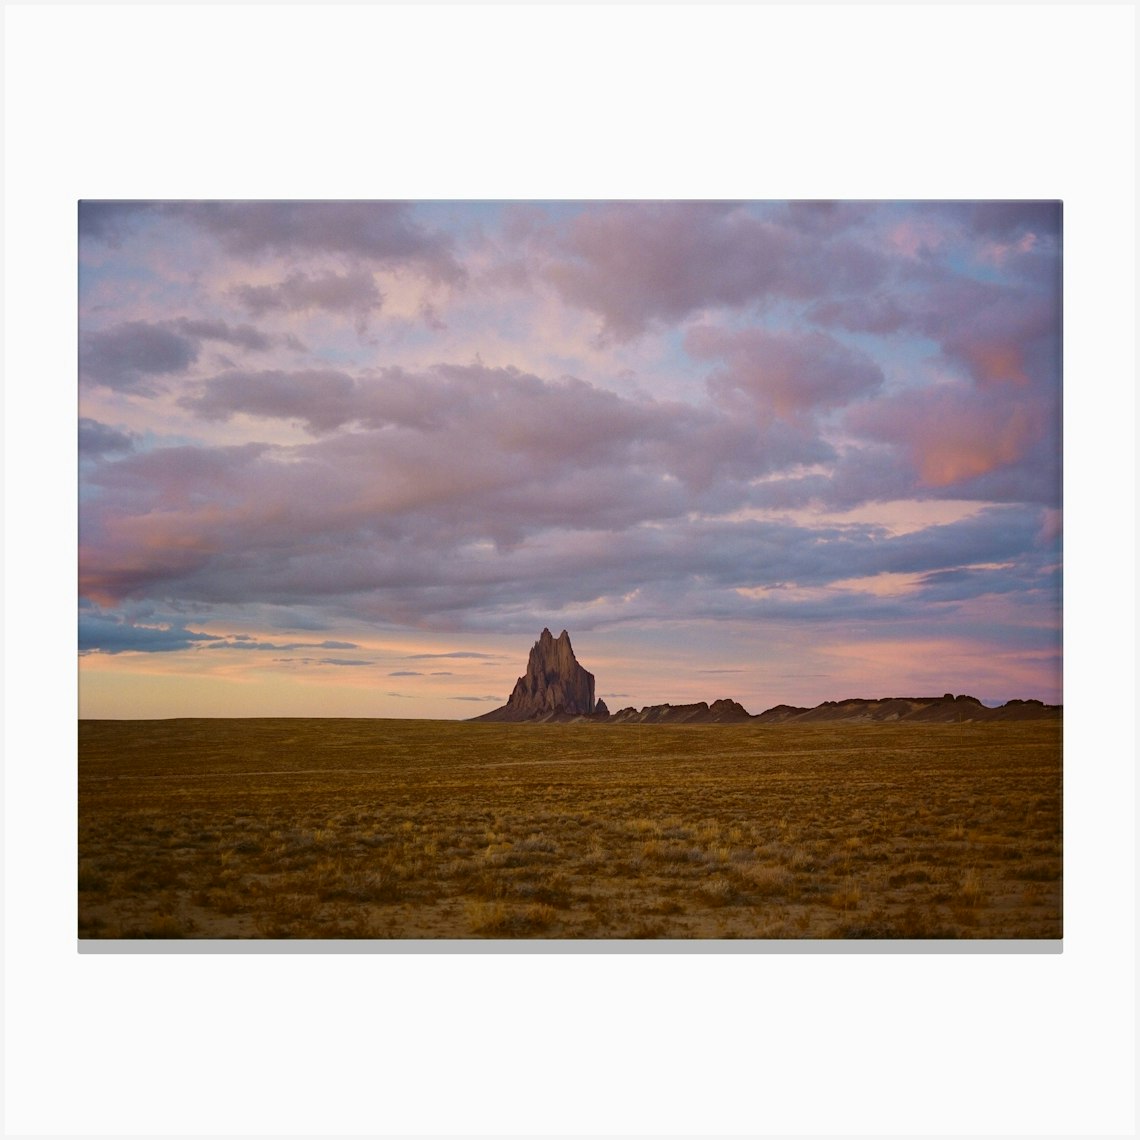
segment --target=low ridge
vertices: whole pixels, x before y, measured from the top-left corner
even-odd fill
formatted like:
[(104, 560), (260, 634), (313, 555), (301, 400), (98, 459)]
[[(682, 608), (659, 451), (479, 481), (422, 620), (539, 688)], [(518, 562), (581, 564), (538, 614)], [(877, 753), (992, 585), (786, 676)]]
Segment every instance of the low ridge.
[(754, 719), (763, 723), (878, 723), (904, 721), (914, 723), (945, 723), (1032, 720), (1059, 718), (1063, 712), (1061, 706), (1045, 704), (1037, 700), (1012, 700), (999, 707), (993, 708), (983, 705), (975, 696), (947, 694), (940, 697), (906, 697), (828, 701), (812, 708), (778, 705), (759, 714)]

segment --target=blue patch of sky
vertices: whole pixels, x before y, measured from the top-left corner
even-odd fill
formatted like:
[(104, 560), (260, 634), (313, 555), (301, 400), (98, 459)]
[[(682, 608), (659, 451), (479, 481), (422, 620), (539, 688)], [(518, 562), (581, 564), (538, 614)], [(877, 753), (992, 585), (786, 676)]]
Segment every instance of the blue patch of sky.
[(148, 297), (168, 290), (168, 285), (144, 265), (124, 260), (110, 260), (104, 264), (92, 263), (81, 257), (78, 266), (78, 293), (85, 331), (92, 331), (106, 324), (117, 324), (123, 319), (119, 306), (96, 304), (93, 295), (104, 286), (109, 284), (121, 291), (139, 292), (141, 287), (145, 287)]
[[(706, 379), (716, 365), (715, 361), (694, 358), (687, 351), (684, 344), (687, 327), (675, 325), (652, 330), (643, 344), (635, 346), (643, 351), (651, 343), (656, 351), (647, 362), (640, 361), (627, 381), (621, 383), (620, 390), (632, 393), (643, 393), (656, 400), (681, 402), (697, 406), (707, 403)], [(608, 383), (607, 387), (619, 387)]]
[(500, 201), (458, 200), (434, 200), (415, 202), (413, 213), (416, 220), (431, 229), (439, 229), (458, 234), (476, 225), (491, 229), (499, 224), (505, 203)]
[(923, 387), (935, 380), (935, 372), (946, 373), (953, 369), (942, 356), (937, 341), (917, 334), (853, 332), (839, 328), (831, 328), (827, 332), (837, 341), (868, 356), (878, 364), (884, 373), (883, 394), (914, 387)]
[(942, 257), (942, 264), (957, 275), (980, 282), (1001, 285), (1009, 285), (1009, 271), (996, 263), (984, 261), (970, 255), (963, 249), (955, 249)]
[(357, 367), (375, 363), (376, 345), (358, 344), (346, 339), (340, 342), (327, 341), (319, 346), (310, 348), (308, 355), (313, 362), (342, 367)]

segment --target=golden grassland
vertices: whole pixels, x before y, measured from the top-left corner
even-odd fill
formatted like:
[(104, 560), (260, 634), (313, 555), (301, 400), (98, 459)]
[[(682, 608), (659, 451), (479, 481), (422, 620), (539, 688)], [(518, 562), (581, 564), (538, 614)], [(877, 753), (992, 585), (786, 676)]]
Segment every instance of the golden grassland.
[(1061, 723), (914, 725), (541, 725), (357, 719), (156, 720), (79, 722), (78, 930), (80, 938), (910, 938), (1060, 938), (1062, 934)]

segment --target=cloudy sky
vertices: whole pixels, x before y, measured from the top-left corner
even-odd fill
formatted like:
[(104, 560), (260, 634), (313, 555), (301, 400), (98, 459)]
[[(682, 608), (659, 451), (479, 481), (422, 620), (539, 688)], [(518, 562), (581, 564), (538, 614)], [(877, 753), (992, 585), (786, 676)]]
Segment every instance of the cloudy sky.
[(970, 693), (992, 703), (1015, 697), (1061, 701), (1060, 207), (1057, 203), (359, 202), (82, 202), (80, 221), (80, 714), (86, 716), (262, 715), (474, 716), (504, 702), (540, 629), (566, 630), (610, 707), (733, 697), (751, 710), (859, 696)]

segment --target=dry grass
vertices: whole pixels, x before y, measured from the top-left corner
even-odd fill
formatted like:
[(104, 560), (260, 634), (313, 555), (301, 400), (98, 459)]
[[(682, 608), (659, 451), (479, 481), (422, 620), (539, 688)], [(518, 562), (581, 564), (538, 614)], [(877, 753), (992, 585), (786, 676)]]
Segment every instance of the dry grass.
[(80, 723), (78, 917), (81, 938), (517, 938), (1060, 938), (1062, 931), (1061, 728), (1054, 724), (811, 726), (536, 726), (414, 721), (275, 719)]

